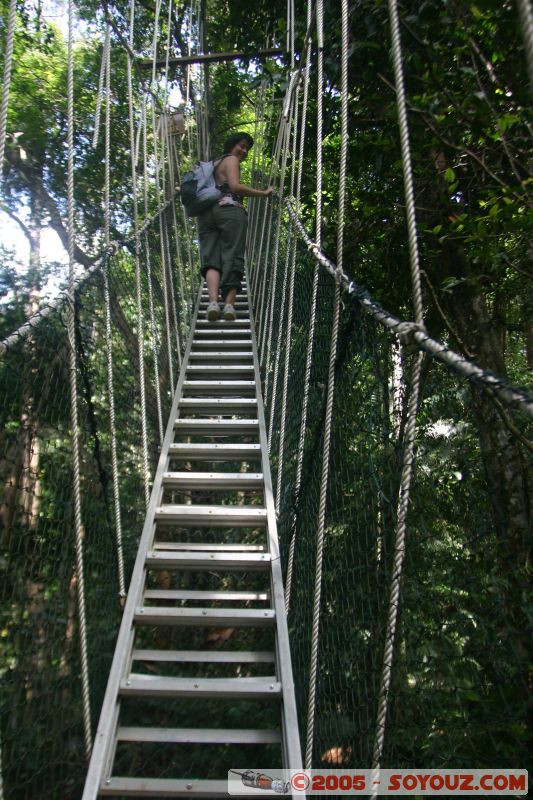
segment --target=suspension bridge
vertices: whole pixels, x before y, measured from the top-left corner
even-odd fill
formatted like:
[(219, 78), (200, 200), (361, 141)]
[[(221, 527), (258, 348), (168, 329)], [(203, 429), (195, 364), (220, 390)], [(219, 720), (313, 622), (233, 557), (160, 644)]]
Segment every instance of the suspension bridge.
[[(201, 34), (182, 64), (185, 108), (178, 121), (168, 108), (170, 57), (160, 60), (163, 5), (155, 5), (151, 60), (134, 52), (136, 27), (146, 23), (131, 3), (128, 32), (106, 17), (92, 146), (103, 146), (105, 167), (103, 244), (96, 259), (77, 248), (75, 215), (73, 5), (69, 11), (68, 112), (68, 206), (64, 223), (70, 266), (69, 286), (0, 343), (2, 386), (2, 653), (0, 798), (225, 797), (228, 770), (409, 766), (484, 766), (488, 740), (506, 730), (518, 762), (526, 756), (527, 655), (516, 632), (523, 608), (507, 598), (492, 567), (502, 554), (490, 511), (490, 490), (483, 477), (484, 453), (473, 432), (480, 398), (496, 412), (500, 452), (517, 468), (531, 449), (526, 430), (533, 415), (533, 394), (470, 360), (426, 329), (398, 7), (391, 1), (389, 22), (404, 185), (413, 313), (404, 317), (385, 308), (345, 270), (349, 129), (349, 4), (341, 1), (338, 163), (324, 161), (323, 133), (324, 55), (323, 2), (307, 4), (304, 41), (297, 51), (294, 2), (288, 2), (286, 57), (290, 67), (285, 95), (277, 104), (266, 80), (257, 85), (252, 178), (259, 185), (273, 184), (274, 197), (249, 201), (247, 268), (235, 322), (207, 322), (207, 291), (201, 286), (195, 221), (185, 215), (176, 187), (187, 164), (212, 154), (199, 3), (192, 0), (188, 41)], [(111, 236), (112, 62), (117, 50), (127, 59), (132, 208), (129, 233), (121, 239)], [(323, 250), (323, 175), (332, 168), (338, 176), (335, 259)], [(310, 98), (316, 111), (316, 208), (302, 208), (302, 183), (309, 146)], [(0, 146), (4, 149), (16, 4), (12, 3), (6, 38)], [(518, 2), (529, 69), (533, 60), (530, 5)], [(525, 597), (524, 578), (517, 574), (514, 596)], [(267, 45), (260, 58), (277, 56)]]

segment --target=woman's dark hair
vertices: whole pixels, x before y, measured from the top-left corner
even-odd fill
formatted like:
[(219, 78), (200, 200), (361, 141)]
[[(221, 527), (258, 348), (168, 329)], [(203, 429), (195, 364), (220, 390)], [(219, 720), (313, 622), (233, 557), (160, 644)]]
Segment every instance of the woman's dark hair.
[(248, 142), (249, 148), (253, 147), (254, 141), (251, 135), (245, 132), (238, 132), (228, 137), (224, 143), (224, 154), (229, 154), (235, 145), (244, 140)]

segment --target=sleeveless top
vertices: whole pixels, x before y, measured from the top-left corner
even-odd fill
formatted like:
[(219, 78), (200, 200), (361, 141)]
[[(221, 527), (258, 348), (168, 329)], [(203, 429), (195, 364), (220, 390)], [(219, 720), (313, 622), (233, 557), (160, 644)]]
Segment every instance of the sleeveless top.
[(229, 206), (227, 205), (238, 206), (244, 208), (241, 196), (231, 192), (227, 181), (225, 181), (220, 185), (216, 183), (216, 171), (221, 162), (229, 154), (225, 154), (218, 160), (214, 169), (215, 183), (217, 189), (222, 192), (222, 197), (216, 202), (220, 206)]

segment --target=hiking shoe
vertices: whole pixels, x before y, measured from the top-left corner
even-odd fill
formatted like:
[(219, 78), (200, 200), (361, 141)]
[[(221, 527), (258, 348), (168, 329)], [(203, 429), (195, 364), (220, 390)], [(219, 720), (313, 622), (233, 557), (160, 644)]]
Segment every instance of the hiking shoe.
[(217, 321), (220, 317), (220, 307), (218, 302), (213, 301), (208, 304), (207, 310), (207, 319), (212, 322)]
[(223, 316), (226, 321), (236, 321), (236, 312), (234, 306), (231, 304), (227, 303), (224, 308)]

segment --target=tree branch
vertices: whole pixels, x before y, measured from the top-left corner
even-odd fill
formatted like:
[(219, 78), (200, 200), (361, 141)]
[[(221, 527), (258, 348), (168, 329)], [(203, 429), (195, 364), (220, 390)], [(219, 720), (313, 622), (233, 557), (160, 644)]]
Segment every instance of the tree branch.
[[(39, 200), (41, 207), (45, 209), (50, 219), (50, 225), (58, 235), (66, 251), (68, 252), (68, 233), (54, 200), (47, 191), (41, 178), (33, 172), (30, 165), (21, 159), (18, 148), (8, 146), (5, 150), (5, 156), (11, 167), (17, 171), (19, 175), (27, 186), (30, 193)], [(87, 269), (97, 260), (90, 257), (75, 244), (74, 251), (74, 258)]]
[(7, 206), (3, 203), (0, 203), (0, 209), (16, 222), (22, 230), (26, 238), (31, 242), (31, 234), (28, 228), (16, 214)]

